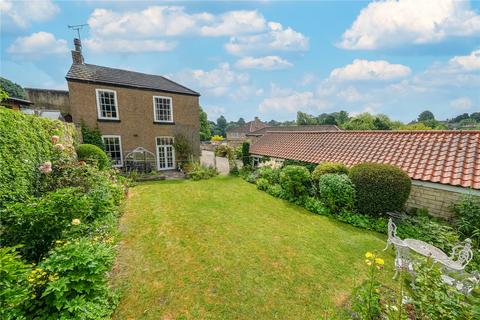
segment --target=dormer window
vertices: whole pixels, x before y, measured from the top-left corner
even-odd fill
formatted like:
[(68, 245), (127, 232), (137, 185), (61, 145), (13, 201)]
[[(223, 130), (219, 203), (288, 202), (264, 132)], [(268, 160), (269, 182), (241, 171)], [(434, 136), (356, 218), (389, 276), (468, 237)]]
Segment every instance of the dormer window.
[(104, 120), (119, 120), (118, 106), (117, 99), (116, 91), (112, 90), (104, 89), (96, 89), (97, 101), (98, 118)]
[(162, 123), (169, 122), (173, 122), (173, 110), (172, 99), (171, 97), (155, 96), (153, 98), (154, 122), (158, 122)]

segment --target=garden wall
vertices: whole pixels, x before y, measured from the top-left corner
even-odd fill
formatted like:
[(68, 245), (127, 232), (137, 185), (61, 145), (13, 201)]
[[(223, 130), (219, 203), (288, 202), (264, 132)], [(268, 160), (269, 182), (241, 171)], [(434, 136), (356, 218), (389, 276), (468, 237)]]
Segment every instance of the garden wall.
[(432, 183), (412, 180), (412, 188), (411, 193), (406, 205), (410, 208), (423, 208), (428, 209), (428, 212), (432, 215), (448, 219), (453, 215), (451, 208), (452, 204), (457, 202), (464, 195), (469, 194), (473, 194), (480, 197), (480, 191), (475, 190)]

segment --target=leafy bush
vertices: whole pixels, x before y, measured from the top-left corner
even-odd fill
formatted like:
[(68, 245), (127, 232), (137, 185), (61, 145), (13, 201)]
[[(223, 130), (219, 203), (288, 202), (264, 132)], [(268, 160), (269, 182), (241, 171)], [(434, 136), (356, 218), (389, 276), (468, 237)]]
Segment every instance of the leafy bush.
[(23, 256), (30, 261), (39, 261), (41, 257), (45, 255), (52, 246), (54, 241), (61, 238), (62, 232), (66, 229), (70, 227), (73, 219), (78, 219), (83, 220), (91, 214), (92, 210), (92, 202), (78, 188), (64, 188), (47, 194), (43, 197), (39, 198), (30, 197), (25, 203), (15, 203), (7, 205), (0, 213), (0, 220), (2, 227), (2, 239), (5, 245), (9, 246), (22, 245), (21, 251)]
[(220, 145), (216, 147), (215, 151), (215, 155), (219, 157), (225, 157), (230, 160), (234, 159), (234, 149), (231, 147), (227, 145)]
[(65, 126), (59, 121), (51, 121), (47, 119), (25, 114), (0, 107), (0, 207), (4, 204), (11, 201), (21, 201), (34, 192), (37, 183), (42, 174), (38, 168), (41, 164), (51, 160), (54, 150), (51, 138), (53, 135), (64, 136)]
[(273, 185), (269, 184), (266, 190), (267, 193), (275, 197), (277, 197), (282, 198), (283, 194), (283, 190), (281, 186), (279, 184), (275, 184)]
[(187, 173), (187, 176), (191, 179), (195, 181), (209, 179), (213, 177), (218, 175), (218, 170), (217, 172), (216, 168), (204, 166), (197, 162), (195, 162), (194, 164), (193, 162), (192, 170)]
[(319, 190), (320, 198), (327, 207), (333, 212), (337, 212), (341, 209), (353, 209), (355, 201), (355, 190), (353, 185), (351, 181), (346, 174), (339, 174), (327, 173), (319, 177)]
[(5, 247), (1, 247), (0, 252), (0, 318), (5, 320), (26, 319), (26, 307), (31, 298), (31, 286), (27, 280), (31, 269), (30, 265), (25, 264), (14, 248)]
[(286, 159), (283, 164), (284, 166), (284, 167), (292, 165), (305, 167), (310, 173), (314, 171), (317, 165), (318, 164), (301, 161), (293, 160)]
[(98, 126), (92, 129), (91, 129), (83, 122), (81, 122), (81, 127), (82, 139), (84, 144), (91, 144), (96, 146), (103, 150), (105, 150), (105, 146), (102, 138), (102, 134)]
[(326, 207), (324, 203), (318, 199), (314, 197), (308, 197), (305, 202), (304, 204), (305, 208), (311, 212), (318, 214), (325, 215), (330, 215), (330, 210)]
[(251, 165), (251, 160), (249, 152), (250, 147), (250, 143), (246, 141), (242, 143), (242, 159), (244, 167)]
[(265, 191), (269, 189), (270, 184), (267, 179), (263, 178), (259, 178), (256, 182), (257, 189), (260, 190)]
[(463, 238), (469, 238), (473, 239), (477, 246), (480, 247), (480, 197), (476, 197), (472, 195), (468, 195), (463, 197), (460, 201), (453, 206), (453, 210), (455, 214), (456, 221), (455, 222), (456, 227), (460, 233)]
[(364, 163), (356, 165), (350, 169), (350, 177), (355, 187), (356, 191), (357, 207), (360, 213), (376, 215), (381, 215), (391, 211), (399, 211), (403, 210), (410, 193), (411, 187), (411, 181), (407, 174), (397, 167), (386, 164), (368, 163)]
[(106, 153), (103, 150), (96, 146), (91, 144), (81, 144), (76, 148), (78, 159), (97, 166), (101, 170), (108, 168), (110, 165), (110, 160)]
[(175, 150), (175, 152), (176, 160), (180, 162), (181, 163), (183, 163), (187, 161), (192, 157), (193, 153), (191, 144), (189, 139), (187, 139), (184, 135), (180, 134), (177, 134), (176, 136), (175, 134), (173, 146)]
[(109, 291), (106, 274), (110, 270), (114, 257), (114, 251), (111, 245), (104, 243), (93, 242), (86, 239), (81, 239), (55, 247), (40, 265), (50, 276), (47, 282), (37, 309), (41, 311), (41, 315), (46, 315), (53, 319), (103, 319), (110, 316), (115, 306), (115, 298)]
[(276, 184), (280, 183), (280, 174), (281, 170), (266, 166), (257, 169), (259, 178), (263, 178), (267, 180), (270, 184)]
[(334, 174), (348, 174), (348, 168), (344, 165), (340, 163), (326, 162), (322, 162), (324, 163), (319, 164), (312, 173), (312, 179), (314, 182), (318, 182), (318, 181), (322, 175), (329, 173)]
[(307, 168), (300, 166), (292, 165), (288, 165), (281, 170), (280, 177), (280, 184), (285, 191), (288, 198), (293, 198), (300, 197), (306, 195), (311, 184), (310, 179), (310, 174)]
[(441, 278), (442, 274), (437, 265), (430, 263), (424, 263), (416, 266), (415, 271), (415, 277), (409, 282), (415, 290), (411, 290), (411, 299), (415, 309), (415, 319), (443, 319), (447, 320), (462, 319), (473, 319), (472, 307), (466, 300), (464, 295), (455, 288), (444, 283)]
[(363, 229), (375, 231), (382, 233), (386, 233), (387, 229), (388, 220), (384, 217), (377, 217), (360, 214), (347, 210), (342, 210), (333, 217), (338, 220)]

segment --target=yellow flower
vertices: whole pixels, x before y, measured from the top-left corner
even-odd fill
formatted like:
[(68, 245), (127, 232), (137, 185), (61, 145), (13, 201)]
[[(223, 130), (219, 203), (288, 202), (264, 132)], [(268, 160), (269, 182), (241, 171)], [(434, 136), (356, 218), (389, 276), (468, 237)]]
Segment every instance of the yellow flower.
[(381, 258), (376, 258), (375, 261), (376, 264), (380, 265), (384, 265), (384, 260)]
[(373, 253), (369, 252), (368, 251), (365, 255), (366, 258), (372, 258), (374, 256)]
[(80, 219), (73, 219), (71, 223), (73, 225), (79, 225), (81, 223)]

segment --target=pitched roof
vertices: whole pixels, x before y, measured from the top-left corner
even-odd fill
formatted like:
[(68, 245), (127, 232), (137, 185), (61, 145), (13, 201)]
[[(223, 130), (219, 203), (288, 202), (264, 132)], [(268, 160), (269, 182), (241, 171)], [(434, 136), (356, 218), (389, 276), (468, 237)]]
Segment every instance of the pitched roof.
[(297, 125), (293, 126), (270, 126), (251, 132), (246, 135), (249, 136), (260, 136), (264, 135), (267, 131), (269, 132), (284, 131), (340, 131), (342, 130), (335, 125)]
[(162, 76), (146, 74), (137, 72), (112, 68), (88, 64), (83, 64), (73, 63), (66, 76), (67, 80), (90, 82), (106, 84), (116, 86), (120, 86), (146, 89), (176, 93), (199, 96), (200, 94)]
[(248, 133), (256, 131), (263, 128), (267, 127), (267, 124), (264, 123), (259, 120), (255, 120), (245, 123), (245, 125), (233, 128), (228, 130), (228, 132), (232, 133), (233, 132), (244, 133)]
[(472, 188), (480, 190), (480, 131), (349, 131), (327, 132), (291, 132), (268, 132), (249, 148), (251, 154), (316, 163), (327, 161), (343, 163), (348, 166), (363, 162), (388, 163), (399, 167), (405, 171), (412, 179)]

